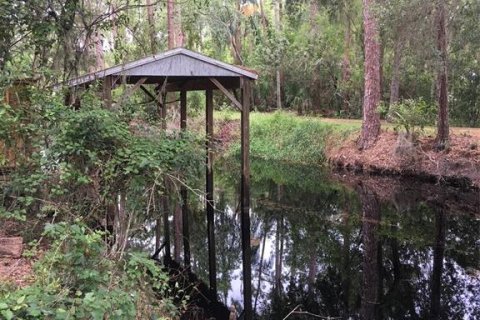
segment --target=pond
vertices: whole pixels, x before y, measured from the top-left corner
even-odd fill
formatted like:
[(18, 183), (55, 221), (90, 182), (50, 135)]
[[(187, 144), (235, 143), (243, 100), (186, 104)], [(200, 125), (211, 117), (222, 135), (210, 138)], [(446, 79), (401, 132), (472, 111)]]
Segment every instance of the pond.
[[(427, 318), (450, 319), (480, 319), (480, 194), (474, 191), (464, 192), (436, 185), (422, 184), (406, 180), (331, 174), (318, 168), (268, 162), (254, 159), (252, 163), (252, 206), (251, 210), (252, 230), (252, 273), (254, 289), (253, 303), (259, 318), (270, 319), (282, 319), (291, 312), (289, 319), (313, 319), (317, 316), (327, 317), (376, 319), (423, 319)], [(215, 178), (217, 274), (219, 295), (226, 305), (242, 309), (241, 255), (238, 176), (234, 161), (218, 164)], [(205, 215), (198, 212), (191, 215), (191, 244), (193, 271), (208, 283), (208, 269)]]

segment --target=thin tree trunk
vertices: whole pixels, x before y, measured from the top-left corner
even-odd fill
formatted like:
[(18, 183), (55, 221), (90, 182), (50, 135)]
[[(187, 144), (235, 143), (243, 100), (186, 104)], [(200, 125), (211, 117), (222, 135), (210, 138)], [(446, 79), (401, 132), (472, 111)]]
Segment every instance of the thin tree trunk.
[(264, 0), (258, 0), (260, 9), (261, 22), (264, 30), (266, 29), (268, 25), (268, 21), (266, 15), (265, 16), (264, 5)]
[(310, 1), (309, 12), (310, 23), (315, 24), (316, 20), (319, 10), (318, 6), (318, 2), (317, 0), (314, 0)]
[(126, 245), (128, 238), (127, 234), (128, 224), (126, 210), (126, 197), (124, 192), (120, 192), (115, 198), (115, 214), (114, 223), (115, 241), (114, 252), (117, 254), (121, 254)]
[[(281, 94), (282, 89), (281, 72), (281, 67), (278, 65), (276, 69), (276, 108), (278, 109), (282, 109), (282, 99)], [(280, 1), (282, 0), (275, 0), (274, 7), (275, 29), (277, 36), (280, 32), (281, 28), (280, 7)]]
[(394, 47), (394, 53), (392, 71), (392, 76), (390, 88), (390, 106), (394, 105), (394, 104), (398, 103), (399, 99), (400, 79), (400, 72), (402, 55), (403, 47), (403, 40), (400, 35), (396, 40)]
[(380, 119), (377, 110), (380, 100), (380, 50), (378, 26), (376, 19), (373, 15), (371, 8), (375, 4), (376, 0), (363, 0), (364, 30), (364, 49), (365, 53), (364, 78), (364, 92), (362, 129), (360, 138), (357, 145), (361, 149), (367, 149), (374, 145), (380, 132)]
[(344, 12), (345, 27), (344, 36), (344, 51), (342, 65), (342, 82), (344, 90), (343, 91), (343, 104), (344, 110), (349, 114), (351, 113), (350, 106), (350, 92), (349, 87), (351, 76), (350, 48), (352, 39), (351, 36), (351, 25), (349, 17), (347, 13), (347, 7), (348, 5), (345, 1), (345, 7), (343, 8)]
[(442, 150), (448, 147), (449, 141), (448, 90), (447, 65), (447, 46), (446, 23), (446, 12), (444, 0), (437, 0), (436, 7), (436, 18), (437, 40), (437, 50), (440, 56), (437, 76), (438, 113), (437, 127), (436, 146), (437, 150)]
[[(231, 49), (234, 60), (234, 64), (241, 65), (243, 65), (243, 60), (241, 56), (242, 52), (241, 26), (241, 22), (239, 17), (238, 21), (236, 21), (235, 25), (235, 29), (231, 35), (230, 38), (231, 45)], [(241, 0), (237, 0), (237, 11), (240, 15), (241, 9)]]
[(182, 47), (184, 46), (185, 38), (184, 40), (185, 37), (182, 26), (181, 11), (181, 6), (177, 5), (175, 7), (174, 17), (175, 29), (175, 46), (178, 47)]
[(96, 70), (101, 70), (105, 68), (104, 56), (103, 45), (103, 37), (100, 32), (97, 29), (94, 34), (95, 34), (94, 38), (95, 44), (95, 62)]
[(176, 31), (175, 30), (175, 0), (167, 0), (167, 23), (168, 43), (168, 49), (172, 49), (175, 48)]
[(154, 13), (154, 7), (151, 2), (151, 0), (146, 0), (147, 10), (147, 17), (149, 32), (151, 53), (154, 54), (156, 53), (157, 49), (155, 33), (155, 27), (154, 18), (155, 20)]

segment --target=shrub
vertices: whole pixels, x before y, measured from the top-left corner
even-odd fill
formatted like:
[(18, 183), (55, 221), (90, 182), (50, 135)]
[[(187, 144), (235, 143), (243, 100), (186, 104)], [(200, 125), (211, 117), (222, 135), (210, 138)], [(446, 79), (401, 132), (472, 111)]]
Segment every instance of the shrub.
[[(142, 254), (130, 252), (124, 260), (118, 261), (108, 258), (102, 232), (92, 231), (77, 220), (75, 224), (60, 223), (46, 225), (44, 235), (53, 240), (51, 248), (35, 265), (35, 282), (29, 286), (15, 291), (0, 291), (0, 314), (3, 319), (104, 319), (106, 315), (110, 319), (127, 319), (159, 317), (163, 315), (177, 313), (172, 301), (165, 297), (168, 289), (168, 277), (155, 262)], [(137, 305), (146, 303), (148, 297), (152, 298), (148, 302), (153, 307), (148, 314), (139, 315)], [(157, 296), (163, 296), (163, 300), (157, 300)]]
[(403, 128), (409, 137), (414, 137), (423, 132), (425, 126), (433, 124), (435, 118), (436, 110), (435, 106), (428, 104), (422, 99), (415, 100), (411, 99), (408, 99), (391, 106), (386, 114), (386, 120), (394, 123), (396, 129)]

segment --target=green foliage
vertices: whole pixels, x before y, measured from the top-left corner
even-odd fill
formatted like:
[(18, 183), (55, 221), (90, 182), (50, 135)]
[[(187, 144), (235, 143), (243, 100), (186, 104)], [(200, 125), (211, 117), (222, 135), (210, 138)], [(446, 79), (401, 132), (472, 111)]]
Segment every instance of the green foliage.
[[(386, 116), (387, 120), (395, 124), (396, 129), (403, 128), (409, 136), (415, 136), (423, 132), (425, 126), (433, 124), (435, 118), (436, 112), (435, 106), (428, 104), (423, 99), (416, 100), (408, 99), (389, 107), (386, 112)], [(386, 110), (385, 106), (382, 110)]]
[[(256, 157), (268, 160), (274, 160), (299, 163), (321, 165), (325, 159), (325, 149), (327, 139), (341, 138), (356, 128), (351, 128), (343, 126), (334, 126), (324, 123), (319, 118), (297, 117), (292, 114), (281, 112), (276, 112), (272, 114), (267, 114), (253, 113), (251, 116), (251, 126), (250, 130), (251, 140), (250, 148), (252, 157)], [(233, 152), (238, 152), (239, 145), (233, 147)]]
[[(148, 220), (159, 214), (155, 207), (156, 198), (165, 192), (164, 181), (170, 177), (182, 177), (183, 182), (190, 183), (198, 179), (198, 171), (203, 160), (204, 141), (189, 133), (172, 132), (166, 135), (159, 126), (148, 122), (148, 114), (140, 112), (127, 113), (104, 110), (100, 101), (89, 93), (84, 94), (81, 109), (74, 110), (63, 105), (58, 94), (33, 89), (29, 100), (14, 107), (6, 106), (2, 111), (0, 139), (29, 141), (29, 152), (23, 156), (0, 191), (0, 218), (14, 218), (42, 223), (49, 217), (64, 222), (46, 227), (44, 236), (52, 240), (50, 248), (36, 266), (36, 281), (26, 288), (12, 292), (2, 292), (0, 300), (6, 304), (0, 305), (2, 317), (20, 319), (103, 319), (106, 314), (113, 319), (133, 319), (140, 313), (140, 318), (163, 315), (174, 316), (178, 309), (171, 300), (162, 298), (167, 294), (167, 277), (151, 259), (131, 251), (126, 251), (123, 259), (118, 260), (117, 252), (103, 242), (107, 239), (112, 242), (111, 233), (92, 232), (89, 228), (106, 228), (101, 222), (119, 194), (125, 195), (125, 209), (132, 224), (126, 232), (128, 237)], [(24, 237), (28, 242), (35, 236), (26, 231)], [(24, 150), (12, 149), (19, 154)], [(35, 249), (27, 253), (34, 256)]]
[[(14, 108), (7, 107), (1, 110), (5, 116), (1, 118), (0, 138), (11, 141), (15, 138), (31, 142), (30, 153), (23, 155), (24, 164), (17, 162), (17, 168), (12, 174), (13, 178), (0, 198), (3, 204), (0, 208), (0, 216), (22, 218), (31, 213), (40, 214), (39, 210), (49, 203), (55, 212), (65, 213), (72, 209), (80, 215), (91, 217), (92, 221), (98, 221), (108, 205), (110, 196), (121, 191), (126, 192), (132, 207), (145, 201), (145, 188), (153, 188), (157, 196), (163, 187), (163, 178), (181, 172), (185, 182), (196, 181), (202, 158), (199, 151), (204, 141), (191, 134), (174, 132), (166, 135), (159, 127), (140, 118), (142, 112), (126, 117), (121, 113), (105, 110), (98, 99), (88, 93), (83, 96), (82, 106), (81, 110), (73, 110), (62, 105), (57, 97), (47, 93), (33, 92), (30, 103)], [(16, 153), (22, 156), (23, 149)]]
[[(155, 308), (150, 316), (158, 317), (172, 312), (172, 302), (166, 298), (168, 277), (155, 262), (142, 254), (130, 253), (124, 260), (116, 261), (106, 256), (107, 248), (103, 241), (104, 233), (90, 230), (78, 220), (75, 224), (62, 223), (46, 225), (44, 235), (53, 241), (50, 248), (35, 266), (35, 280), (33, 284), (15, 291), (0, 291), (0, 314), (6, 319), (103, 319), (107, 316), (112, 319), (134, 319), (137, 315), (137, 307), (147, 301), (140, 301), (148, 297)], [(154, 284), (155, 293), (148, 288), (150, 283)], [(163, 296), (162, 300), (153, 299), (154, 295), (158, 298)]]

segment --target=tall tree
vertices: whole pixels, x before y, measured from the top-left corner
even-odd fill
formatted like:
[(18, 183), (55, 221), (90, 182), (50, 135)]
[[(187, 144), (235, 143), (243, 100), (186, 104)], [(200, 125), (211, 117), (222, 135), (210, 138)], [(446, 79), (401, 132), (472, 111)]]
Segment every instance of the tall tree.
[(403, 49), (404, 45), (404, 41), (400, 31), (399, 31), (395, 40), (393, 56), (392, 72), (392, 76), (390, 84), (390, 105), (394, 105), (399, 101), (400, 91), (400, 77), (402, 54)]
[[(282, 107), (281, 90), (282, 92), (281, 73), (281, 69), (279, 65), (276, 68), (276, 105), (277, 109), (281, 109)], [(278, 36), (279, 33), (280, 35), (281, 27), (281, 0), (274, 0), (274, 18), (275, 30)]]
[(241, 29), (242, 31), (241, 20), (241, 11), (242, 1), (240, 0), (236, 0), (236, 6), (237, 16), (233, 20), (231, 24), (232, 31), (230, 31), (230, 38), (231, 50), (234, 60), (234, 64), (239, 65), (243, 65), (242, 52), (242, 34)]
[(447, 46), (446, 15), (445, 0), (436, 0), (436, 15), (435, 22), (437, 35), (436, 40), (436, 45), (438, 57), (438, 64), (436, 84), (438, 104), (437, 134), (436, 139), (436, 147), (438, 150), (442, 150), (448, 147), (449, 139), (448, 93), (447, 64)]
[(350, 50), (352, 42), (350, 14), (349, 13), (349, 8), (350, 4), (346, 1), (343, 1), (342, 5), (343, 5), (342, 11), (344, 22), (344, 50), (342, 64), (342, 83), (344, 87), (343, 92), (343, 105), (344, 109), (347, 113), (351, 113), (350, 106), (350, 93), (348, 88), (351, 78), (351, 73)]
[(372, 10), (376, 0), (363, 0), (364, 45), (365, 56), (364, 67), (364, 90), (363, 113), (363, 118), (361, 134), (358, 144), (359, 149), (367, 149), (374, 145), (380, 132), (380, 118), (377, 110), (380, 100), (380, 48), (378, 26), (377, 21)]
[(176, 0), (167, 0), (167, 20), (168, 42), (168, 48), (171, 49), (183, 46), (184, 40), (184, 35), (182, 29), (181, 20), (180, 13), (181, 15), (180, 7), (177, 5)]
[(154, 20), (155, 22), (154, 11), (154, 7), (152, 4), (151, 0), (146, 0), (147, 12), (148, 29), (149, 31), (150, 45), (151, 53), (154, 54), (156, 53), (157, 49), (156, 39), (155, 34), (155, 27)]

